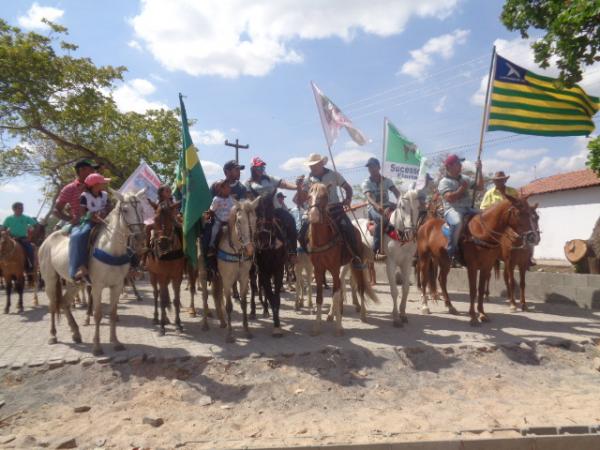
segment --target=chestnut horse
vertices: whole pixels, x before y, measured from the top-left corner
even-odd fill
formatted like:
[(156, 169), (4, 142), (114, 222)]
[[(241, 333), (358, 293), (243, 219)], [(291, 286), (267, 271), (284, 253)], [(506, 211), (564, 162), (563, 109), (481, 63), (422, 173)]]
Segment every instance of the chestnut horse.
[[(526, 198), (520, 199), (507, 196), (505, 200), (476, 215), (465, 225), (465, 229), (459, 241), (459, 250), (462, 254), (467, 268), (469, 282), (471, 326), (490, 320), (484, 311), (483, 304), (484, 291), (492, 269), (501, 252), (501, 242), (504, 237), (515, 240), (533, 233), (531, 218), (534, 210), (528, 205)], [(431, 267), (439, 267), (439, 279), (445, 304), (451, 314), (458, 314), (449, 298), (447, 290), (447, 276), (450, 269), (450, 259), (446, 250), (448, 241), (441, 228), (446, 224), (443, 219), (430, 218), (426, 221), (418, 231), (417, 249), (418, 253), (422, 295), (426, 302), (426, 284), (430, 285), (432, 292), (436, 294), (435, 280), (430, 277)], [(478, 303), (476, 315), (474, 304), (476, 296)], [(479, 286), (477, 282), (477, 272), (479, 272)]]
[[(186, 265), (184, 254), (182, 248), (182, 237), (176, 217), (178, 203), (167, 206), (158, 206), (154, 220), (154, 237), (151, 245), (152, 249), (148, 255), (147, 264), (154, 295), (154, 324), (160, 324), (160, 335), (165, 335), (165, 325), (169, 322), (165, 310), (171, 308), (171, 303), (169, 291), (169, 283), (174, 288), (175, 324), (178, 332), (182, 332), (183, 328), (180, 318), (180, 310), (181, 306), (180, 295), (181, 285)], [(192, 296), (196, 283), (195, 274), (191, 272), (190, 285)], [(160, 294), (161, 318), (159, 323), (158, 314), (158, 300)]]
[[(316, 321), (311, 334), (316, 335), (320, 334), (322, 318), (323, 288), (326, 271), (329, 271), (333, 278), (332, 301), (333, 314), (336, 328), (335, 334), (339, 336), (343, 334), (342, 319), (342, 304), (340, 274), (340, 268), (351, 261), (351, 255), (337, 227), (329, 215), (328, 208), (328, 187), (321, 183), (316, 183), (311, 186), (309, 193), (309, 204), (308, 217), (309, 221), (308, 240), (308, 250), (314, 269), (316, 284), (316, 298), (317, 308)], [(352, 267), (352, 271), (356, 281), (359, 294), (363, 296), (367, 289), (368, 283), (366, 271)], [(361, 242), (360, 231), (354, 227), (357, 242)]]
[[(13, 287), (13, 281), (18, 297), (18, 302), (17, 309), (19, 313), (23, 313), (23, 294), (25, 282), (26, 254), (21, 244), (11, 237), (8, 231), (4, 230), (0, 236), (0, 267), (3, 279), (4, 279), (7, 299), (4, 313), (8, 314), (11, 303), (11, 295)], [(37, 282), (34, 291), (34, 306), (38, 306), (37, 289)], [(34, 280), (38, 277), (34, 275)]]

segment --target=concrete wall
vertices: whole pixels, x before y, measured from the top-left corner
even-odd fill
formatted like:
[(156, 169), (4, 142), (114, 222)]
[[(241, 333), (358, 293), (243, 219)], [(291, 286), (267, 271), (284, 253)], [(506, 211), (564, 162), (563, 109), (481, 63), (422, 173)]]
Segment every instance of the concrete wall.
[[(541, 272), (527, 272), (526, 279), (526, 299), (554, 303), (571, 304), (587, 309), (600, 310), (600, 275), (580, 274), (568, 274)], [(469, 288), (466, 269), (451, 269), (448, 278), (448, 290), (456, 292), (468, 292)], [(490, 296), (495, 297), (506, 297), (506, 289), (503, 278), (496, 280), (493, 275), (490, 284)], [(377, 283), (387, 283), (387, 277), (384, 263), (376, 263)], [(515, 298), (518, 304), (519, 293), (518, 282), (518, 271), (515, 271), (517, 286)], [(414, 274), (410, 282), (415, 283)]]
[(566, 241), (573, 239), (589, 239), (594, 225), (600, 216), (600, 186), (536, 195), (532, 195), (529, 199), (530, 204), (539, 203), (539, 207), (541, 238), (540, 244), (535, 248), (535, 259), (558, 259), (566, 261), (563, 248)]

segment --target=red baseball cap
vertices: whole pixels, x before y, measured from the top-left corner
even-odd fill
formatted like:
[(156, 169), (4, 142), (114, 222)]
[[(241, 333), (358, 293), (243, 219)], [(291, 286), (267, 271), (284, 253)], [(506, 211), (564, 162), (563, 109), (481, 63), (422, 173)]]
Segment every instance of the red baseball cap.
[(256, 156), (257, 157), (253, 157), (251, 161), (251, 166), (254, 167), (259, 167), (266, 166), (266, 164), (260, 157)]
[(464, 158), (457, 157), (459, 156), (455, 154), (449, 154), (444, 161), (444, 165), (447, 166), (449, 166), (458, 162), (460, 163), (464, 161), (466, 159)]

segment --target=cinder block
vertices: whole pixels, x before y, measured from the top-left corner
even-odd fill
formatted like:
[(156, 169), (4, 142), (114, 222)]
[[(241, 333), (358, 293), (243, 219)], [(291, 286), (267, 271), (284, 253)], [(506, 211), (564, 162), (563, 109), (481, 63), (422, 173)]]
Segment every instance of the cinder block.
[(600, 288), (578, 287), (576, 290), (576, 296), (575, 300), (578, 305), (583, 308), (594, 309), (600, 309)]
[(577, 303), (575, 301), (576, 293), (576, 287), (567, 286), (569, 287), (561, 286), (555, 286), (549, 286), (544, 296), (544, 301), (548, 303), (556, 303), (573, 305)]
[(600, 275), (585, 275), (587, 286), (600, 289)]

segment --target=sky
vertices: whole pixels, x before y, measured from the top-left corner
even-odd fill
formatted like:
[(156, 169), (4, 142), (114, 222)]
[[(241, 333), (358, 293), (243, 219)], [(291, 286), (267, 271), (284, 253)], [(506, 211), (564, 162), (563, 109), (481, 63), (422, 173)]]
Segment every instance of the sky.
[[(312, 79), (371, 140), (359, 148), (343, 130), (332, 150), (338, 170), (354, 185), (368, 176), (364, 164), (370, 156), (382, 157), (383, 117), (387, 117), (429, 157), (452, 152), (475, 161), (481, 127), (485, 89), (492, 48), (495, 44), (500, 55), (535, 72), (553, 76), (558, 73), (555, 66), (543, 71), (535, 65), (529, 42), (506, 30), (499, 20), (503, 0), (280, 0), (189, 0), (21, 1), (1, 2), (0, 16), (14, 26), (44, 34), (49, 31), (41, 21), (42, 16), (69, 28), (69, 41), (80, 46), (75, 55), (91, 58), (97, 65), (125, 65), (128, 69), (123, 82), (116, 85), (111, 93), (122, 111), (178, 107), (178, 92), (184, 93), (188, 117), (197, 120), (191, 133), (209, 182), (220, 177), (222, 163), (234, 157), (234, 149), (222, 145), (225, 139), (251, 145), (248, 150), (240, 150), (240, 161), (247, 164), (254, 155), (266, 160), (268, 173), (291, 180), (306, 171), (301, 162), (312, 152), (328, 154), (310, 85)], [(511, 176), (508, 184), (518, 187), (534, 179), (585, 167), (587, 137), (538, 137), (492, 132), (486, 133), (482, 159), (485, 173), (503, 170)], [(25, 202), (26, 214), (35, 216), (46, 207), (41, 201), (41, 180), (25, 176), (0, 186), (0, 219), (10, 213), (10, 205), (17, 200)], [(591, 94), (600, 96), (600, 62), (586, 69), (582, 86)], [(242, 180), (250, 175), (246, 168)]]

